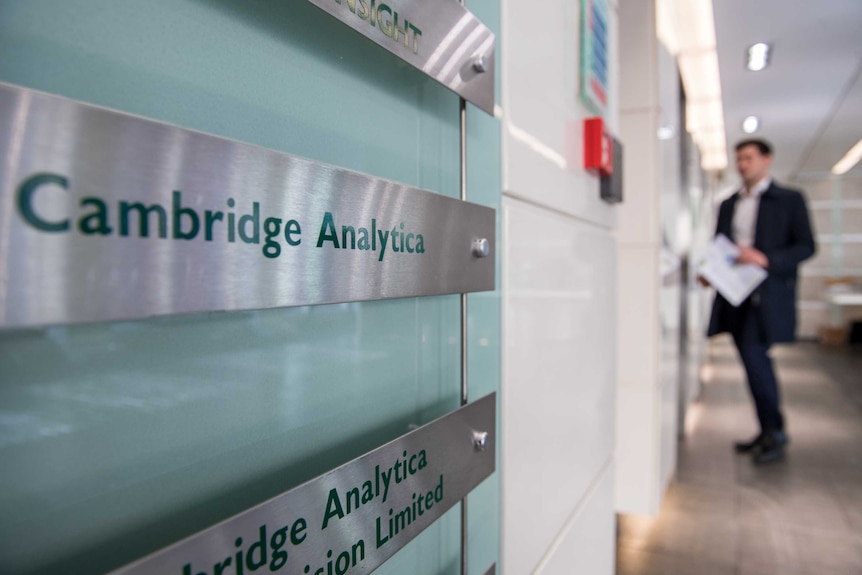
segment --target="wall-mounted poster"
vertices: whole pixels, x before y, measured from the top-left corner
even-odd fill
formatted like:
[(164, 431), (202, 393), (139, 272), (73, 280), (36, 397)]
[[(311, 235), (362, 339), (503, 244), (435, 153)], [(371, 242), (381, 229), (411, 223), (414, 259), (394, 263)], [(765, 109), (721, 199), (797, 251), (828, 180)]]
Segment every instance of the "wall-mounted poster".
[(608, 106), (608, 24), (609, 14), (607, 0), (581, 0), (581, 67), (580, 71), (581, 87), (581, 100), (596, 114), (604, 116)]

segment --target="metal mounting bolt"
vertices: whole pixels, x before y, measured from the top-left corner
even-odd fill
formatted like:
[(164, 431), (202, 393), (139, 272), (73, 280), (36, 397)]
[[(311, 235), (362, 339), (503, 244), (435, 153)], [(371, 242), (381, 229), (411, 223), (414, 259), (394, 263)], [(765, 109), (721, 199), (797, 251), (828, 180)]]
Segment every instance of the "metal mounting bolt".
[(483, 451), (486, 449), (488, 441), (488, 432), (473, 431), (473, 442), (474, 448), (478, 451)]
[(483, 55), (479, 55), (474, 58), (472, 63), (472, 67), (475, 72), (479, 73), (483, 73), (487, 71), (487, 67), (485, 59)]
[(475, 257), (482, 258), (487, 257), (490, 253), (490, 244), (488, 240), (484, 238), (478, 238), (473, 240), (472, 245), (472, 252)]

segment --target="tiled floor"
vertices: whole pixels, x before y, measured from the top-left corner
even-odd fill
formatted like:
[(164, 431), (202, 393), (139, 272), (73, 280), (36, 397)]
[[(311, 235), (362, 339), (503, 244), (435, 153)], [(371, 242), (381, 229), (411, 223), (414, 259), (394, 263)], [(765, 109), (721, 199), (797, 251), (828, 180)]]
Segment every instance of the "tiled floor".
[(777, 348), (774, 354), (783, 391), (787, 429), (791, 439), (786, 462), (755, 468), (749, 457), (732, 453), (731, 442), (755, 435), (756, 426), (740, 366), (729, 340), (720, 340), (713, 347), (713, 375), (703, 390), (696, 423), (680, 449), (677, 476), (668, 489), (658, 519), (626, 516), (619, 517), (617, 575), (862, 575), (862, 351), (825, 349), (813, 342)]

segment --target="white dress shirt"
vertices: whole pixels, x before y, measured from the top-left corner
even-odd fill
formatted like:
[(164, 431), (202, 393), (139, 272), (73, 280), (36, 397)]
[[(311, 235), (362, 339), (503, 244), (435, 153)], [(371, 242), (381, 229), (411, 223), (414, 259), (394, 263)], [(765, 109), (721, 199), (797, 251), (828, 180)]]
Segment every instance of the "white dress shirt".
[(733, 239), (737, 245), (752, 247), (754, 243), (759, 205), (762, 194), (771, 186), (771, 180), (768, 176), (754, 186), (749, 193), (744, 187), (739, 193), (739, 197), (736, 202), (732, 223)]

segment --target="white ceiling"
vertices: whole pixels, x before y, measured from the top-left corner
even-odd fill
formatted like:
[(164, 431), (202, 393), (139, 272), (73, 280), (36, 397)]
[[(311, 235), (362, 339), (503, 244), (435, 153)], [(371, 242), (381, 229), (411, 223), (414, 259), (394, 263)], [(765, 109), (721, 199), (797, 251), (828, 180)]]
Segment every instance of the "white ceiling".
[[(826, 173), (862, 136), (862, 0), (713, 0), (716, 35), (728, 149), (729, 173), (733, 173), (734, 143), (748, 136), (741, 129), (742, 120), (749, 115), (757, 115), (762, 126), (754, 136), (763, 137), (774, 144), (773, 176), (785, 181), (803, 174)], [(752, 44), (763, 41), (772, 44), (771, 64), (761, 72), (749, 72), (745, 66), (746, 48)], [(862, 162), (851, 173), (862, 173)]]

